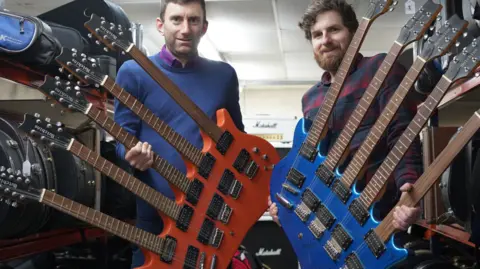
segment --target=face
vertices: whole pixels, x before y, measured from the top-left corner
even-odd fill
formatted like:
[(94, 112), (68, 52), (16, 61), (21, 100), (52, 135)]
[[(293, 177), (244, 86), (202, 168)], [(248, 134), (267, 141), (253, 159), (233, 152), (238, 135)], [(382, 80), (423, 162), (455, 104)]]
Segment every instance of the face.
[(205, 34), (208, 25), (203, 15), (203, 11), (200, 3), (194, 2), (182, 5), (174, 3), (169, 3), (166, 8), (165, 12), (164, 21), (157, 17), (157, 29), (165, 38), (165, 42), (167, 47), (171, 53), (180, 58), (188, 58), (197, 54), (197, 48), (201, 38)]
[(328, 11), (317, 15), (316, 22), (311, 28), (312, 42), (315, 60), (321, 68), (329, 72), (336, 73), (347, 50), (351, 40), (352, 35), (348, 29), (343, 25), (343, 21), (340, 15), (334, 11)]

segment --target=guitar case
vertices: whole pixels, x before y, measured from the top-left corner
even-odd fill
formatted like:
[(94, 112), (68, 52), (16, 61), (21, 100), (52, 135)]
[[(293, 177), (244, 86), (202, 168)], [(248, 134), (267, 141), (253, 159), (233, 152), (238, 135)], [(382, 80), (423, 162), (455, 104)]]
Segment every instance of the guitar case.
[[(108, 21), (127, 29), (131, 28), (131, 23), (123, 9), (118, 5), (109, 1), (97, 0), (84, 0), (80, 1), (73, 1), (38, 16), (40, 18), (45, 21), (52, 22), (75, 29), (89, 42), (89, 53), (92, 55), (106, 55), (112, 57), (116, 60), (116, 66), (117, 70), (125, 61), (131, 59), (127, 54), (123, 55), (119, 50), (104, 52), (104, 45), (98, 45), (94, 42), (97, 40), (88, 38), (89, 31), (85, 28), (84, 24), (90, 19), (90, 15), (94, 13), (104, 18)], [(124, 38), (133, 43), (133, 36), (129, 35), (125, 35)]]

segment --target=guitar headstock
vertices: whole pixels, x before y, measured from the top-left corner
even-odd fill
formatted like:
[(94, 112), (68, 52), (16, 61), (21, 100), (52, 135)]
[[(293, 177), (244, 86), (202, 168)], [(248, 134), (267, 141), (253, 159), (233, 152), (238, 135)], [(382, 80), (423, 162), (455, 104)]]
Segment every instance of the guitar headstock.
[(47, 144), (51, 147), (55, 147), (64, 149), (68, 149), (69, 146), (72, 140), (73, 136), (66, 132), (63, 124), (59, 122), (52, 124), (50, 118), (41, 119), (39, 114), (37, 112), (35, 115), (27, 114), (24, 115), (24, 120), (18, 128), (22, 130), (33, 138)]
[(23, 204), (28, 200), (33, 200), (39, 202), (41, 198), (40, 191), (31, 186), (31, 181), (29, 177), (24, 177), (20, 171), (14, 172), (11, 168), (7, 168), (3, 166), (0, 169), (0, 195), (5, 203), (13, 207), (18, 207), (19, 204)]
[(369, 1), (369, 5), (368, 12), (363, 16), (368, 19), (373, 20), (387, 12), (392, 11), (394, 10), (394, 6), (398, 5), (398, 1), (388, 0), (371, 0)]
[(468, 25), (467, 21), (463, 20), (457, 15), (455, 14), (448, 20), (435, 32), (433, 36), (429, 37), (425, 43), (423, 48), (419, 55), (423, 59), (427, 61), (432, 59), (443, 55), (447, 53), (454, 44), (456, 44), (457, 39), (461, 36)]
[(78, 53), (75, 48), (71, 50), (64, 48), (56, 60), (62, 67), (66, 69), (72, 74), (80, 81), (87, 84), (93, 85), (98, 88), (101, 84), (102, 85), (107, 76), (102, 71), (96, 60), (90, 57), (83, 53)]
[(400, 43), (405, 45), (414, 41), (421, 39), (434, 21), (437, 16), (441, 10), (442, 6), (433, 2), (432, 0), (428, 0), (414, 15), (413, 17), (408, 20), (406, 24), (402, 28), (400, 34), (396, 41)]
[(457, 80), (471, 76), (476, 70), (480, 63), (479, 58), (480, 60), (480, 47), (475, 38), (473, 41), (459, 53), (457, 54), (449, 64), (449, 66), (445, 74), (443, 75), (453, 82)]
[(90, 19), (83, 25), (90, 31), (91, 35), (107, 46), (110, 50), (115, 50), (119, 47), (122, 53), (129, 51), (134, 44), (127, 38), (127, 34), (131, 34), (131, 29), (124, 28), (120, 25), (115, 25), (114, 23), (108, 22), (102, 17), (100, 17), (95, 14), (91, 14)]
[(38, 89), (55, 100), (63, 106), (71, 110), (83, 113), (86, 113), (91, 105), (87, 100), (78, 85), (76, 85), (70, 81), (63, 80), (58, 77), (54, 78), (46, 75), (43, 83)]

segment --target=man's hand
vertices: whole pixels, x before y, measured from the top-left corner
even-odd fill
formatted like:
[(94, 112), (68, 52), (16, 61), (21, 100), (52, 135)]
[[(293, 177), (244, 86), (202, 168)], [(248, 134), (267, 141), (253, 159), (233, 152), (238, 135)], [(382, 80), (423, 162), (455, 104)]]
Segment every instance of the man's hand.
[(153, 154), (151, 149), (151, 145), (150, 145), (146, 142), (138, 142), (136, 146), (127, 151), (126, 155), (125, 156), (125, 160), (128, 161), (131, 166), (142, 171), (149, 169), (153, 162)]
[(278, 209), (275, 203), (272, 203), (270, 196), (268, 196), (268, 204), (269, 208), (268, 210), (270, 215), (275, 223), (277, 223), (280, 227), (281, 225), (278, 218)]
[[(418, 219), (421, 213), (420, 207), (408, 207), (404, 205), (400, 206), (394, 207), (394, 211), (393, 215), (394, 219), (392, 222), (393, 225), (396, 229), (404, 231)], [(407, 183), (402, 185), (400, 189), (403, 193), (402, 192), (402, 197), (409, 194), (406, 194), (413, 188), (413, 184)]]

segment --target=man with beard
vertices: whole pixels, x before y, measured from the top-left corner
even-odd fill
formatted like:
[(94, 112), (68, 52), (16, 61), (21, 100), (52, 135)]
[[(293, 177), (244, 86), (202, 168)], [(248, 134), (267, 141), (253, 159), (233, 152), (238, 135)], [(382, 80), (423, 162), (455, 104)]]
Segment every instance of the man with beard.
[[(302, 100), (302, 104), (304, 116), (307, 120), (313, 120), (322, 104), (351, 41), (359, 25), (354, 11), (351, 6), (343, 0), (314, 0), (307, 9), (299, 25), (304, 32), (306, 39), (311, 42), (315, 59), (318, 65), (325, 71), (320, 81), (305, 93)], [(387, 54), (378, 54), (372, 57), (365, 57), (359, 53), (354, 60), (353, 66), (347, 77), (328, 123), (328, 133), (323, 141), (321, 150), (325, 155), (335, 142)], [(374, 214), (377, 219), (382, 219), (392, 208), (396, 204), (401, 193), (408, 192), (422, 172), (421, 145), (417, 138), (396, 169), (387, 185), (385, 194), (378, 204), (374, 207)], [(422, 100), (415, 100), (412, 90), (403, 103), (370, 157), (368, 165), (365, 170), (364, 177), (357, 181), (357, 189), (361, 191), (380, 165), (415, 115), (417, 106)], [(353, 138), (349, 148), (349, 155), (340, 167), (340, 172), (344, 169), (364, 140), (406, 74), (406, 70), (399, 63), (394, 63), (390, 73), (385, 80), (384, 84)], [(400, 230), (406, 230), (418, 217), (420, 213), (420, 207), (395, 207), (393, 225)], [(275, 203), (269, 202), (269, 212), (278, 224), (278, 209)], [(427, 85), (426, 90), (432, 85)]]
[[(159, 53), (149, 57), (151, 61), (173, 81), (190, 98), (211, 118), (215, 120), (216, 111), (221, 108), (226, 108), (239, 130), (243, 131), (242, 117), (239, 105), (238, 79), (235, 71), (228, 63), (212, 61), (198, 56), (197, 48), (201, 38), (207, 30), (208, 25), (204, 0), (163, 0), (161, 4), (160, 16), (156, 21), (158, 31), (165, 37), (165, 44)], [(178, 152), (130, 110), (115, 99), (115, 110), (114, 117), (115, 121), (141, 141), (133, 148), (127, 151), (120, 143), (117, 147), (117, 153), (120, 158), (124, 158), (135, 169), (135, 176), (173, 200), (174, 195), (165, 179), (153, 170), (149, 169), (153, 162), (152, 150), (185, 174), (186, 168), (184, 162)], [(178, 104), (134, 61), (127, 61), (121, 67), (117, 75), (117, 83), (141, 102), (177, 132), (199, 149), (203, 148), (203, 143), (198, 126)], [(137, 209), (136, 226), (142, 229), (159, 235), (163, 228), (163, 223), (156, 210), (142, 199), (137, 198)], [(144, 262), (144, 257), (139, 249), (135, 247), (132, 262), (132, 267), (141, 266)]]

